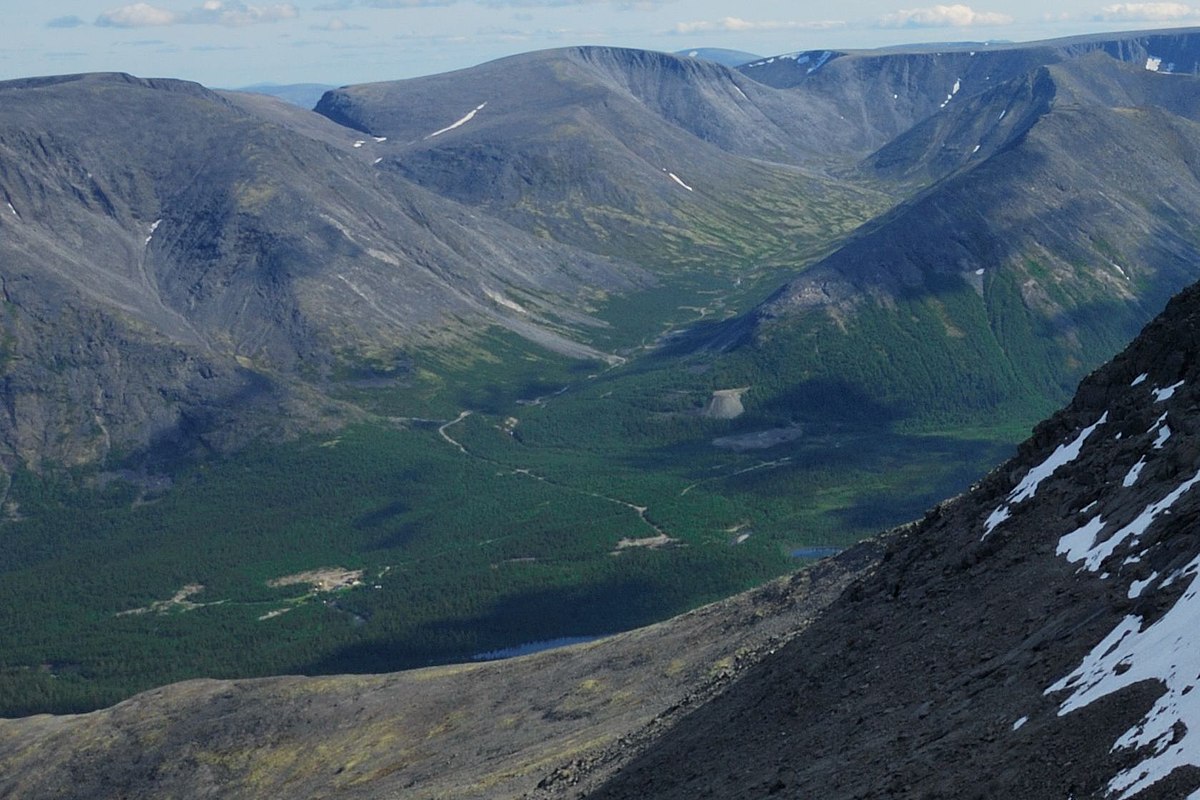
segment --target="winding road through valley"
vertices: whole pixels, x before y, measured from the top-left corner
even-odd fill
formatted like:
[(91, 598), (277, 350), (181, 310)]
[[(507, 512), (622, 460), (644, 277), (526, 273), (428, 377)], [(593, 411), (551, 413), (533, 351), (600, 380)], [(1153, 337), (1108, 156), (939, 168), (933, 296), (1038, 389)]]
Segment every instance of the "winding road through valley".
[(624, 540), (636, 545), (644, 541), (658, 547), (679, 541), (648, 517), (648, 507), (637, 505), (629, 501), (569, 485), (552, 479), (526, 468), (515, 468), (510, 465), (473, 453), (448, 433), (448, 429), (466, 420), (473, 412), (469, 410), (462, 410), (456, 418), (445, 423), (438, 428), (439, 435), (449, 444), (466, 456), (490, 465), (511, 470), (511, 474), (522, 475), (566, 491), (603, 500), (626, 508), (635, 512), (639, 520), (653, 532), (653, 536), (643, 540)]

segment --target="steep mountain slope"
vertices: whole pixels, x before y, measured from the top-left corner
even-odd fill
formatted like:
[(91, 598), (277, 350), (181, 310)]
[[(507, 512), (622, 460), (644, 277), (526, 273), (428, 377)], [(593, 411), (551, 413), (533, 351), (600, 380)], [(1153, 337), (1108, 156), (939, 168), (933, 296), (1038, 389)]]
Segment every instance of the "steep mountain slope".
[[(0, 86), (5, 111), (0, 124), (0, 178), (6, 377), (0, 444), (4, 466), (87, 462), (163, 440), (201, 436), (239, 438), (280, 427), (261, 417), (249, 423), (259, 397), (269, 418), (284, 406), (299, 427), (318, 423), (313, 394), (344, 364), (371, 362), (392, 370), (415, 344), (468, 338), (469, 327), (500, 326), (573, 356), (600, 355), (570, 338), (573, 330), (599, 325), (583, 310), (599, 295), (646, 283), (644, 272), (545, 241), (467, 211), (373, 168), (368, 143), (314, 115), (217, 94), (193, 84), (99, 75), (10, 82)], [(295, 379), (302, 374), (316, 385), (308, 389)]]
[[(783, 363), (777, 388), (799, 414), (808, 385), (836, 379), (884, 406), (934, 417), (1065, 396), (1087, 368), (1110, 356), (1175, 292), (1195, 279), (1200, 258), (1200, 232), (1190, 211), (1200, 203), (1198, 78), (1163, 75), (1097, 55), (1034, 71), (914, 129), (867, 162), (903, 180), (920, 170), (945, 177), (863, 228), (831, 255), (815, 264), (748, 316), (716, 328), (709, 342), (725, 348), (748, 344), (757, 358)], [(803, 363), (785, 361), (788, 351), (811, 353)]]
[(1166, 73), (1200, 74), (1200, 45), (1195, 28), (1166, 31), (1101, 34), (1030, 43), (911, 46), (870, 51), (809, 51), (755, 61), (738, 68), (743, 74), (771, 87), (794, 90), (806, 98), (817, 98), (849, 124), (848, 142), (861, 151), (876, 149), (936, 113), (1036, 69), (1099, 52), (1128, 63)]
[(375, 136), (387, 136), (383, 166), (445, 196), (477, 206), (519, 226), (597, 251), (656, 265), (682, 259), (705, 264), (790, 249), (795, 239), (846, 231), (888, 202), (868, 189), (848, 185), (799, 166), (843, 146), (827, 103), (768, 88), (715, 63), (659, 53), (609, 48), (571, 48), (516, 56), (458, 72), (404, 81), (348, 87), (328, 93), (315, 109), (336, 121)]
[(1014, 80), (996, 84), (984, 92), (950, 106), (901, 134), (867, 159), (866, 167), (891, 180), (919, 178), (930, 182), (978, 162), (1007, 147), (1017, 146), (1023, 136), (1053, 109), (1073, 106), (1128, 109), (1151, 107), (1197, 122), (1196, 81), (1112, 59), (1107, 53), (1096, 51), (1062, 63), (1036, 68)]
[(1193, 411), (1200, 399), (1200, 287), (1186, 290), (1113, 362), (1086, 378), (1070, 406), (1037, 428), (1015, 459), (996, 470), (970, 492), (929, 512), (923, 521), (893, 537), (877, 569), (848, 591), (797, 638), (755, 667), (726, 693), (688, 717), (605, 787), (588, 796), (597, 798), (819, 796), (833, 798), (968, 796), (1171, 798), (1194, 797), (1200, 786), (1200, 720), (1192, 693), (1200, 674), (1196, 636), (1196, 585), (1200, 547), (1193, 530), (1200, 513), (1200, 435)]

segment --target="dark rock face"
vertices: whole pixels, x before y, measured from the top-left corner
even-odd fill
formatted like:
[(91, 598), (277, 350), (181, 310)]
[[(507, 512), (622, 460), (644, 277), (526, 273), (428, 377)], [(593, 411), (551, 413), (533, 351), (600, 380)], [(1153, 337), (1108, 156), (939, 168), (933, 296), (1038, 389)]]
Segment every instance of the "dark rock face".
[[(867, 161), (873, 169), (902, 174), (918, 169), (942, 179), (874, 224), (778, 294), (761, 309), (763, 317), (923, 289), (940, 277), (972, 274), (979, 269), (1027, 272), (1028, 260), (1077, 265), (1099, 262), (1098, 241), (1109, 249), (1109, 263), (1117, 253), (1130, 255), (1125, 265), (1105, 264), (1117, 279), (1130, 263), (1160, 302), (1193, 280), (1196, 250), (1185, 211), (1200, 200), (1200, 185), (1189, 166), (1200, 142), (1194, 122), (1200, 115), (1195, 77), (1159, 75), (1100, 56), (1036, 71), (977, 97), (956, 113), (940, 114), (895, 140)], [(1088, 293), (1083, 287), (1069, 287), (1071, 276), (1055, 278), (1069, 296)], [(1133, 296), (1117, 280), (1109, 294)], [(1039, 280), (1042, 276), (1027, 273), (1018, 279)]]
[(995, 471), (969, 493), (931, 510), (923, 521), (894, 535), (876, 572), (847, 591), (815, 624), (713, 702), (693, 714), (592, 797), (961, 797), (1185, 797), (1200, 787), (1200, 717), (1187, 699), (1200, 675), (1194, 602), (1199, 545), (1193, 530), (1200, 513), (1200, 446), (1194, 412), (1200, 394), (1200, 288), (1191, 288), (1176, 298), (1123, 354), (1084, 381), (1070, 406), (1038, 427), (1014, 460)]
[(813, 51), (751, 62), (738, 68), (744, 75), (771, 87), (794, 90), (803, 95), (819, 98), (836, 110), (838, 118), (854, 121), (852, 141), (860, 148), (875, 149), (952, 104), (1018, 78), (1036, 69), (1097, 53), (1137, 66), (1179, 75), (1200, 75), (1200, 41), (1195, 28), (1175, 31), (1102, 34), (1023, 44), (991, 44), (979, 43), (918, 46), (862, 52)]

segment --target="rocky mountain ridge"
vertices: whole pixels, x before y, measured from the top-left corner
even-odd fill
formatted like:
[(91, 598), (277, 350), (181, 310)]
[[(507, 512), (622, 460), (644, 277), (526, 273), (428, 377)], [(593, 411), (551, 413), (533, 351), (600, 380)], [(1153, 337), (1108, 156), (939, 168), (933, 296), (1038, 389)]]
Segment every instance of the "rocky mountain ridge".
[(1038, 42), (946, 44), (862, 51), (809, 51), (760, 60), (739, 67), (740, 71), (762, 83), (820, 97), (833, 104), (840, 118), (854, 121), (857, 147), (874, 151), (908, 129), (950, 105), (1040, 68), (1101, 52), (1116, 60), (1164, 73), (1188, 75), (1200, 73), (1200, 57), (1195, 38), (1197, 28), (1078, 36)]
[(589, 798), (809, 796), (813, 791), (832, 798), (968, 796), (1192, 798), (1200, 788), (1199, 719), (1192, 697), (1200, 672), (1194, 640), (1198, 544), (1192, 530), (1200, 511), (1200, 495), (1195, 494), (1200, 457), (1194, 418), (1200, 350), (1200, 288), (1185, 290), (1116, 360), (1088, 377), (1069, 406), (1039, 427), (1017, 455), (965, 495), (932, 509), (922, 522), (892, 538), (877, 570), (845, 593), (794, 641), (755, 667), (726, 693), (696, 712)]
[[(915, 187), (911, 197), (867, 223), (748, 314), (696, 332), (701, 347), (758, 352), (786, 347), (822, 354), (789, 377), (798, 382), (848, 378), (877, 402), (906, 408), (934, 398), (991, 397), (984, 403), (1001, 404), (1017, 397), (1066, 397), (1091, 366), (1115, 354), (1171, 295), (1195, 280), (1200, 246), (1189, 210), (1199, 200), (1195, 154), (1200, 141), (1194, 75), (1162, 74), (1097, 53), (1039, 68), (974, 96), (960, 97), (860, 163), (881, 179)], [(899, 339), (911, 344), (899, 357), (889, 345)], [(972, 372), (969, 388), (953, 376)]]

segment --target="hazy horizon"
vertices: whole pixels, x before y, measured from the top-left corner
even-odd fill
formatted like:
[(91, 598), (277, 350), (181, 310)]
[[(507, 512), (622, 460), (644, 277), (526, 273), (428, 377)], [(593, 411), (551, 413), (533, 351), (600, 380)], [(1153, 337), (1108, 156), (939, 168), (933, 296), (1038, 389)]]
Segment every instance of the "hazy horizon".
[(1106, 4), (1089, 0), (1061, 0), (1053, 8), (1027, 0), (912, 6), (898, 0), (854, 0), (827, 12), (797, 10), (792, 3), (751, 0), (736, 4), (718, 2), (567, 0), (313, 0), (309, 2), (244, 2), (240, 0), (158, 0), (126, 4), (89, 0), (49, 0), (10, 10), (0, 49), (0, 79), (99, 71), (120, 71), (148, 77), (176, 77), (219, 87), (304, 83), (341, 84), (407, 78), (465, 68), (501, 57), (546, 48), (577, 45), (621, 46), (673, 52), (703, 47), (735, 49), (767, 56), (806, 49), (855, 49), (937, 42), (1027, 41), (1098, 32), (1200, 25), (1200, 8), (1172, 2)]

